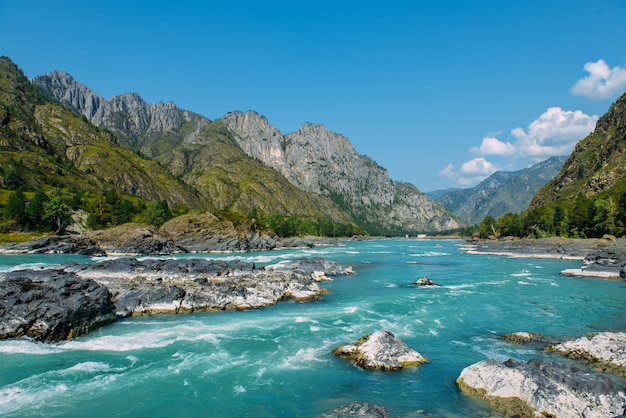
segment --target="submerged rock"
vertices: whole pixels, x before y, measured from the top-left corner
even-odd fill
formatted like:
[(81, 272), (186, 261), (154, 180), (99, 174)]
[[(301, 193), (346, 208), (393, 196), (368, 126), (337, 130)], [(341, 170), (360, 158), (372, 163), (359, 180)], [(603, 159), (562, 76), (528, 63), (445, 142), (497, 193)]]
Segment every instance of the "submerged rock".
[(338, 407), (332, 410), (317, 416), (317, 418), (348, 418), (353, 417), (376, 418), (387, 418), (388, 414), (386, 408), (383, 406), (373, 404), (357, 402), (353, 402)]
[(519, 344), (540, 343), (547, 343), (548, 339), (540, 334), (532, 332), (514, 332), (500, 335), (500, 339), (509, 343)]
[(409, 347), (392, 333), (385, 330), (380, 330), (370, 334), (366, 335), (362, 337), (352, 345), (340, 346), (333, 350), (333, 354), (340, 357), (348, 359), (353, 363), (365, 369), (382, 370), (398, 370), (410, 365), (415, 365), (428, 362), (421, 354)]
[(489, 358), (464, 369), (456, 382), (462, 392), (478, 397), (488, 402), (495, 408), (509, 415), (518, 415), (522, 417), (548, 416), (557, 417), (567, 417), (582, 416), (590, 418), (614, 417), (622, 414), (626, 405), (624, 394), (619, 392), (611, 380), (603, 375), (584, 372), (576, 368), (537, 360), (531, 360), (525, 363), (510, 359), (502, 363)]
[(73, 338), (116, 320), (115, 309), (108, 290), (92, 280), (79, 278), (74, 274), (58, 270), (25, 270), (6, 273), (0, 280), (0, 339), (26, 336), (39, 341), (52, 342)]
[(609, 372), (616, 373), (626, 377), (626, 333), (622, 332), (602, 332), (600, 333), (588, 334), (572, 341), (568, 341), (558, 344), (551, 344), (546, 347), (546, 352), (554, 352), (573, 359), (580, 359), (584, 360), (594, 367)]

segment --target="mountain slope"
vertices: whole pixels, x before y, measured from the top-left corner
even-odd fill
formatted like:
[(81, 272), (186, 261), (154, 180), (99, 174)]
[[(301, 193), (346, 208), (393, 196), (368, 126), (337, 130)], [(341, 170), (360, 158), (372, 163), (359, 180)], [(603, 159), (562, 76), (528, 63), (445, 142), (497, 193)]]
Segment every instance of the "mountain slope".
[(344, 222), (353, 219), (379, 232), (415, 232), (457, 228), (460, 224), (450, 213), (414, 188), (400, 187), (390, 179), (386, 171), (369, 158), (356, 153), (346, 137), (326, 131), (322, 125), (305, 124), (296, 132), (285, 136), (255, 112), (233, 112), (214, 122), (193, 113), (180, 110), (172, 104), (147, 105), (138, 95), (128, 94), (117, 96), (108, 101), (74, 80), (67, 73), (53, 72), (36, 78), (32, 81), (63, 102), (74, 107), (89, 120), (119, 135), (124, 146), (139, 150), (165, 167), (175, 176), (196, 189), (212, 209), (231, 209), (245, 214), (254, 209), (289, 215), (299, 215), (314, 218), (323, 216)]
[(57, 70), (33, 79), (33, 83), (64, 103), (72, 107), (93, 123), (110, 131), (120, 138), (120, 144), (139, 151), (164, 167), (174, 176), (198, 192), (203, 208), (213, 210), (230, 210), (246, 214), (256, 210), (266, 213), (277, 213), (288, 216), (297, 215), (312, 219), (327, 218), (341, 222), (350, 222), (350, 216), (344, 213), (328, 198), (317, 194), (303, 192), (287, 181), (282, 175), (244, 153), (220, 121), (213, 122), (203, 116), (179, 109), (172, 103), (147, 104), (137, 94), (123, 94), (107, 100), (73, 79), (69, 74)]
[(356, 221), (371, 230), (378, 228), (379, 232), (408, 232), (431, 231), (457, 228), (461, 225), (448, 211), (417, 190), (414, 186), (393, 182), (386, 170), (371, 159), (356, 152), (347, 137), (328, 131), (323, 125), (306, 123), (295, 132), (284, 136), (263, 117), (254, 112), (230, 112), (222, 118), (241, 148), (249, 155), (273, 168), (301, 190), (311, 193), (318, 193), (329, 197), (343, 209), (351, 213)]
[(582, 195), (589, 197), (597, 195), (618, 197), (616, 196), (626, 189), (626, 94), (625, 92), (598, 121), (594, 132), (577, 143), (572, 153), (567, 159), (558, 175), (538, 191), (531, 203), (531, 208), (558, 202), (567, 204), (573, 202), (577, 196)]
[[(506, 172), (500, 171), (493, 174), (473, 188), (453, 190), (439, 195), (435, 200), (443, 205), (460, 218), (471, 224), (477, 224), (488, 215), (497, 218), (507, 213), (520, 213), (526, 209), (537, 191), (557, 174), (565, 161), (565, 157), (553, 157), (527, 168), (513, 172)], [(434, 191), (432, 196), (436, 196), (438, 192)]]
[[(171, 206), (182, 205), (198, 207), (200, 202), (193, 190), (170, 175), (168, 171), (155, 162), (140, 157), (131, 151), (118, 146), (116, 137), (100, 130), (76, 114), (50, 99), (28, 81), (26, 77), (10, 59), (1, 56), (0, 61), (0, 160), (3, 166), (4, 187), (17, 186), (30, 188), (63, 186), (79, 190), (98, 193), (107, 188), (113, 188), (119, 193), (138, 196), (148, 200), (166, 200)], [(7, 184), (7, 170), (17, 170), (20, 177), (16, 184)]]

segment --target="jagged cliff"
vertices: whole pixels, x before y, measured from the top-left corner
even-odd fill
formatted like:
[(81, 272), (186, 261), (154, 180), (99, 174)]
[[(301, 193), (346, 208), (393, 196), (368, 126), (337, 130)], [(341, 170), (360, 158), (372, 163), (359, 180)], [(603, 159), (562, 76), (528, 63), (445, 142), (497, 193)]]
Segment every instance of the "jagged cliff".
[(498, 218), (507, 213), (519, 213), (526, 210), (532, 198), (539, 189), (558, 174), (564, 162), (566, 157), (560, 156), (550, 158), (527, 168), (513, 172), (498, 171), (487, 178), (474, 187), (465, 189), (458, 189), (442, 193), (436, 191), (428, 194), (456, 215), (471, 225), (478, 223), (487, 216)]
[(263, 162), (282, 174), (293, 184), (302, 190), (327, 196), (363, 224), (372, 227), (377, 224), (389, 231), (431, 231), (457, 228), (461, 225), (450, 213), (418, 190), (414, 186), (392, 181), (386, 170), (370, 158), (357, 153), (348, 139), (342, 135), (328, 131), (323, 125), (306, 123), (295, 132), (284, 136), (264, 118), (255, 112), (230, 112), (221, 119), (233, 134), (240, 147), (249, 155)]
[(626, 94), (625, 92), (598, 121), (594, 132), (577, 143), (572, 153), (565, 162), (561, 170), (555, 178), (539, 190), (529, 206), (535, 207), (557, 202), (572, 202), (580, 194), (590, 197), (595, 195), (612, 196), (616, 198), (618, 194), (626, 189)]
[(342, 222), (353, 220), (372, 231), (381, 233), (431, 231), (457, 228), (460, 223), (448, 211), (411, 186), (393, 182), (386, 171), (371, 159), (356, 152), (347, 138), (326, 130), (323, 125), (306, 123), (296, 132), (284, 136), (263, 117), (254, 112), (230, 112), (218, 121), (211, 121), (199, 115), (179, 109), (172, 103), (147, 104), (137, 94), (124, 94), (106, 100), (72, 78), (69, 74), (55, 71), (32, 79), (34, 83), (62, 102), (74, 108), (95, 125), (106, 128), (118, 136), (121, 145), (138, 150), (168, 169), (171, 174), (196, 190), (208, 209), (227, 209), (247, 213), (255, 209), (263, 212), (305, 216), (311, 218), (327, 217)]

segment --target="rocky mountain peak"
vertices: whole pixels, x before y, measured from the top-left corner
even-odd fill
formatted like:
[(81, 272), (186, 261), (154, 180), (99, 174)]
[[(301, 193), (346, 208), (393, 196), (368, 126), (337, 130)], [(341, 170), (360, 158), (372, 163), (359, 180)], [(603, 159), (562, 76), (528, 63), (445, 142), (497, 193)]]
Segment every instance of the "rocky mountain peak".
[(77, 110), (91, 122), (95, 125), (105, 127), (116, 133), (124, 145), (134, 148), (139, 148), (149, 139), (177, 132), (181, 129), (183, 122), (181, 112), (174, 103), (167, 103), (147, 104), (138, 93), (127, 93), (115, 96), (108, 100), (100, 96), (87, 87), (73, 79), (69, 74), (61, 71), (52, 71), (41, 76), (35, 77), (32, 82), (62, 102)]

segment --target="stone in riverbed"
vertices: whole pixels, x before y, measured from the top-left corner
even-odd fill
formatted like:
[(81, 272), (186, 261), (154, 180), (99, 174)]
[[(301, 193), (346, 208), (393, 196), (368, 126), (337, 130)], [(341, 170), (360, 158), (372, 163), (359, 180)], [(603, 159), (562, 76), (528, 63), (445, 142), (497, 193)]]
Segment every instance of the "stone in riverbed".
[(115, 320), (115, 309), (108, 290), (94, 281), (80, 278), (68, 272), (56, 270), (26, 270), (7, 273), (0, 280), (0, 339), (24, 336), (40, 341), (51, 342), (74, 338)]
[(547, 343), (547, 338), (537, 333), (531, 332), (514, 332), (500, 335), (500, 339), (506, 342), (516, 344), (526, 344), (539, 342), (540, 343)]
[(414, 285), (419, 286), (436, 286), (436, 283), (431, 280), (427, 277), (420, 277), (416, 282), (415, 280)]
[(376, 418), (387, 418), (388, 414), (386, 408), (383, 406), (373, 404), (357, 402), (353, 402), (338, 407), (332, 410), (317, 416), (316, 418), (346, 418), (353, 417)]
[(554, 352), (573, 359), (581, 359), (587, 362), (593, 367), (606, 371), (626, 376), (626, 333), (622, 332), (602, 332), (598, 333), (588, 334), (572, 341), (568, 341), (558, 344), (551, 344), (546, 347), (545, 352)]
[(589, 418), (613, 417), (622, 414), (626, 405), (624, 394), (618, 391), (613, 383), (607, 376), (585, 372), (573, 367), (531, 359), (526, 364), (510, 359), (502, 363), (490, 358), (465, 368), (456, 382), (462, 392), (481, 398), (489, 403), (495, 408), (509, 415), (518, 415), (522, 417), (548, 416), (557, 417), (566, 417), (583, 416)]
[(333, 350), (333, 354), (339, 357), (348, 359), (353, 363), (364, 369), (375, 370), (398, 370), (411, 365), (426, 363), (427, 361), (421, 354), (409, 347), (392, 333), (385, 330), (380, 330), (370, 334), (366, 335), (362, 337), (352, 345), (340, 346)]
[(339, 264), (331, 260), (327, 260), (321, 257), (313, 257), (309, 258), (299, 258), (282, 261), (278, 263), (266, 266), (264, 270), (273, 271), (290, 271), (312, 277), (316, 281), (332, 281), (326, 275), (336, 276), (341, 275), (354, 274), (354, 272), (350, 266), (345, 268)]

